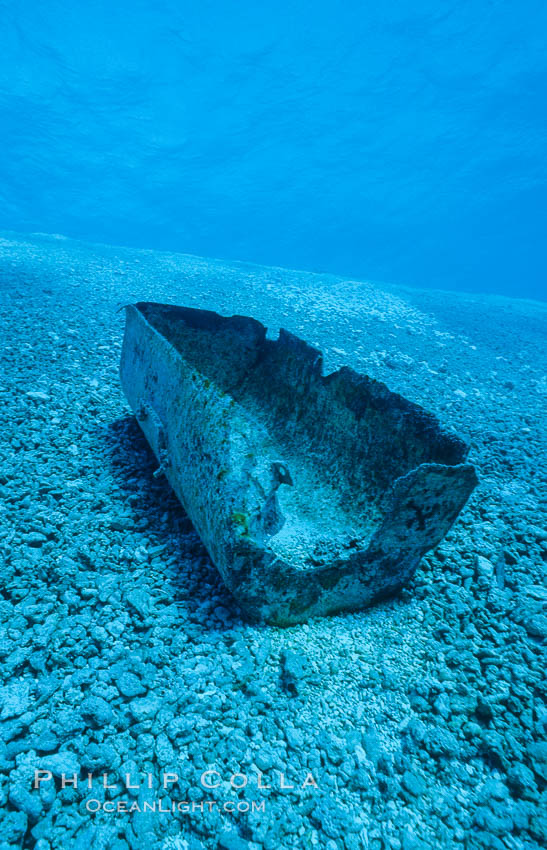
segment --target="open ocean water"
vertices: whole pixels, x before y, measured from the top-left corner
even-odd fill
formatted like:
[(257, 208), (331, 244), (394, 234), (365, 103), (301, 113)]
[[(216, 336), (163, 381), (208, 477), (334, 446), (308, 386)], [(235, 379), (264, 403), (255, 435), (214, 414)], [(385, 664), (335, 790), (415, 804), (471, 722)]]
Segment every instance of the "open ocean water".
[[(218, 2), (18, 3), (0, 3), (0, 850), (539, 850), (547, 845), (546, 582), (547, 423), (546, 184), (547, 7), (541, 3), (362, 3), (222, 4)], [(479, 483), (443, 540), (426, 554), (401, 592), (362, 610), (311, 619), (287, 628), (251, 622), (224, 584), (194, 526), (158, 466), (160, 440), (152, 452), (119, 385), (125, 304), (152, 301), (256, 318), (274, 339), (282, 327), (323, 352), (325, 375), (347, 365), (429, 412), (467, 444)], [(190, 436), (202, 459), (194, 479), (208, 471), (211, 425)], [(322, 446), (339, 445), (338, 420), (318, 408)], [(322, 546), (349, 508), (346, 498), (320, 528)], [(416, 530), (410, 521), (399, 541), (401, 554)], [(358, 397), (354, 407), (356, 430), (364, 413)], [(415, 511), (427, 531), (431, 516)], [(385, 452), (386, 469), (399, 448)]]
[(547, 22), (547, 8), (541, 0), (439, 3), (428, 0), (375, 3), (350, 0), (343, 4), (298, 0), (294, 3), (148, 2), (18, 2), (2, 0), (0, 67), (0, 226), (13, 230), (53, 232), (91, 241), (181, 251), (413, 285), (545, 297)]

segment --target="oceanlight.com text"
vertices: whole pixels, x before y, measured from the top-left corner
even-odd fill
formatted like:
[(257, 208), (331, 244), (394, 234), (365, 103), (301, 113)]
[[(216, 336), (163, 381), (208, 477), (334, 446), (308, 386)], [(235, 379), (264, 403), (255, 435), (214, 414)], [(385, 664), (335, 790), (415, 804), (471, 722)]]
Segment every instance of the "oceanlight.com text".
[(90, 813), (95, 813), (99, 811), (116, 814), (124, 813), (147, 812), (171, 814), (180, 813), (187, 814), (211, 812), (217, 810), (227, 813), (265, 812), (265, 801), (230, 800), (222, 802), (212, 800), (204, 801), (182, 801), (169, 803), (169, 801), (158, 799), (140, 802), (136, 800), (101, 800), (92, 798), (86, 801), (85, 809)]

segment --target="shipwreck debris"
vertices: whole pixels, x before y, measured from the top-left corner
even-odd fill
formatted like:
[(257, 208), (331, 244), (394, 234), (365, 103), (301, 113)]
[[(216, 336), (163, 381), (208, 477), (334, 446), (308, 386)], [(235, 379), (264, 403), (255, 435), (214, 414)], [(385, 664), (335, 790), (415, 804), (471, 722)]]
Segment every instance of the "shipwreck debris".
[(345, 367), (324, 377), (321, 353), (284, 329), (276, 341), (266, 338), (266, 328), (256, 320), (242, 316), (224, 317), (209, 311), (144, 302), (126, 307), (126, 323), (120, 370), (122, 387), (158, 462), (193, 523), (228, 588), (251, 619), (283, 625), (301, 622), (312, 616), (358, 609), (397, 591), (412, 575), (424, 554), (439, 543), (461, 511), (477, 482), (474, 467), (465, 462), (468, 448), (460, 438), (442, 428), (435, 417), (374, 380)]

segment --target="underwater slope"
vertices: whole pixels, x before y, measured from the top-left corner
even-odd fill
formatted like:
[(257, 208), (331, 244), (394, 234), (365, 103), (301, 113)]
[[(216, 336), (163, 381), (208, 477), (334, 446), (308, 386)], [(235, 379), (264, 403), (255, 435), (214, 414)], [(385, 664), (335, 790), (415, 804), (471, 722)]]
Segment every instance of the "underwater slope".
[[(547, 536), (542, 526), (547, 472), (545, 437), (545, 341), (547, 309), (535, 303), (406, 290), (274, 268), (78, 243), (57, 237), (4, 235), (0, 245), (2, 471), (0, 645), (0, 768), (6, 778), (0, 812), (3, 833), (15, 845), (43, 838), (53, 846), (176, 847), (181, 832), (191, 848), (340, 847), (451, 847), (469, 839), (470, 846), (541, 847), (545, 842), (546, 731), (544, 658), (547, 629), (544, 572)], [(427, 407), (468, 439), (481, 482), (452, 531), (399, 597), (358, 614), (327, 618), (285, 630), (246, 625), (212, 567), (199, 541), (165, 482), (152, 476), (156, 464), (123, 399), (117, 376), (125, 302), (155, 300), (255, 316), (275, 334), (280, 324), (325, 350), (326, 372), (346, 362)], [(47, 786), (39, 795), (30, 788), (34, 767), (109, 773), (113, 780), (127, 773), (176, 771), (180, 780), (169, 793), (144, 787), (128, 799), (199, 799), (201, 771), (213, 763), (225, 782), (205, 799), (234, 799), (226, 783), (237, 768), (250, 777), (242, 800), (266, 799), (266, 812), (228, 814), (219, 810), (185, 815), (85, 813), (85, 800), (98, 793)], [(256, 789), (256, 768), (272, 777), (270, 791)], [(283, 771), (294, 789), (280, 789), (277, 770)], [(309, 770), (320, 787), (300, 787)]]

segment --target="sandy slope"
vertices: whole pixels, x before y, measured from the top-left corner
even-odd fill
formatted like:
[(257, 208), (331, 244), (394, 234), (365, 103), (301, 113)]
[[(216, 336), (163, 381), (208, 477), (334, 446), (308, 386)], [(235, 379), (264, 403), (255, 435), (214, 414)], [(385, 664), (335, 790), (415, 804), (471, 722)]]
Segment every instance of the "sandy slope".
[[(0, 644), (0, 744), (2, 847), (103, 848), (334, 848), (539, 847), (545, 842), (547, 758), (544, 664), (547, 637), (544, 515), (547, 471), (545, 437), (547, 306), (539, 303), (388, 287), (338, 278), (178, 255), (87, 245), (55, 237), (4, 235), (0, 247), (2, 473)], [(117, 378), (125, 302), (148, 299), (256, 316), (275, 333), (280, 324), (324, 349), (328, 371), (346, 362), (430, 409), (469, 440), (481, 483), (455, 527), (400, 597), (357, 615), (335, 617), (284, 630), (245, 624), (166, 484), (151, 477), (155, 465), (121, 394)], [(203, 814), (88, 813), (85, 800), (101, 798), (101, 789), (60, 789), (58, 780), (32, 791), (33, 770), (108, 772), (110, 778), (171, 771), (180, 775), (170, 800), (201, 800), (200, 774), (215, 764), (225, 784), (203, 797), (219, 804)], [(224, 801), (238, 798), (227, 782), (237, 769), (250, 777), (240, 799), (265, 801), (265, 812), (231, 814), (220, 810)], [(160, 788), (130, 792), (122, 787), (105, 795), (130, 803), (164, 796)], [(257, 768), (272, 778), (270, 791), (256, 789)], [(320, 788), (299, 788), (311, 770)], [(296, 786), (293, 790), (279, 788), (279, 770)]]

